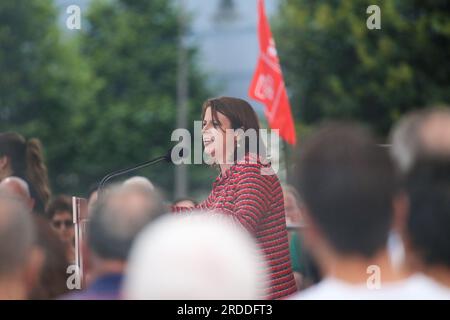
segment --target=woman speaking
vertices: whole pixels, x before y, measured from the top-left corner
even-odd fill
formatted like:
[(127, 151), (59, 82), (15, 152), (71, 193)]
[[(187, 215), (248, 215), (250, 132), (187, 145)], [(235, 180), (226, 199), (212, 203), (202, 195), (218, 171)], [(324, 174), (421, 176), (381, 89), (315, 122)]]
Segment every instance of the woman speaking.
[[(235, 131), (239, 129), (254, 132), (258, 143), (260, 139), (258, 118), (249, 103), (241, 99), (228, 97), (222, 97), (208, 100), (204, 103), (202, 110), (202, 135), (205, 152), (213, 161), (215, 166), (220, 167), (220, 173), (213, 184), (213, 188), (207, 199), (198, 205), (195, 209), (206, 210), (212, 210), (234, 217), (253, 236), (260, 248), (265, 259), (268, 270), (269, 281), (266, 285), (267, 291), (266, 299), (276, 299), (283, 298), (295, 292), (296, 288), (290, 261), (287, 230), (282, 189), (278, 178), (266, 161), (262, 161), (266, 151), (259, 147), (249, 148), (252, 144), (248, 135), (243, 139)], [(185, 211), (183, 207), (173, 207), (174, 211)], [(244, 151), (239, 152), (243, 145)]]

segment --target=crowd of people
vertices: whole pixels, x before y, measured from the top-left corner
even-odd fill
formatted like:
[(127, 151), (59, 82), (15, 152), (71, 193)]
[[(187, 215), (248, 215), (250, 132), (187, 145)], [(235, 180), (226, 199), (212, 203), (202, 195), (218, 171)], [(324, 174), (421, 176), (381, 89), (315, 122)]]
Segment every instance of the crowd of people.
[(204, 151), (216, 160), (218, 176), (207, 199), (200, 202), (187, 198), (167, 201), (154, 183), (143, 177), (135, 176), (101, 189), (89, 188), (86, 240), (81, 249), (86, 266), (81, 288), (72, 288), (68, 283), (68, 268), (76, 263), (75, 236), (72, 198), (66, 195), (52, 195), (41, 143), (36, 139), (27, 139), (16, 133), (0, 133), (0, 299), (352, 299), (450, 299), (450, 109), (446, 106), (415, 111), (402, 117), (393, 127), (387, 144), (378, 139), (368, 128), (353, 122), (332, 122), (320, 124), (296, 149), (296, 162), (289, 168), (291, 185), (281, 184), (276, 174), (261, 175), (260, 170), (271, 166), (245, 148), (244, 158), (233, 158), (230, 165), (228, 145), (235, 150), (248, 144), (238, 136), (231, 135), (224, 129), (260, 129), (257, 117), (250, 105), (242, 99), (224, 97), (206, 100), (202, 110)]

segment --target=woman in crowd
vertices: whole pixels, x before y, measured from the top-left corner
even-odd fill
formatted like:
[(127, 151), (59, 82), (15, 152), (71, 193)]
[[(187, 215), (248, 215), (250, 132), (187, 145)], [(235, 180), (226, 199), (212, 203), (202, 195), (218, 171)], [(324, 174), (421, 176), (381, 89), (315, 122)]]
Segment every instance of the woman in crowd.
[(35, 204), (34, 211), (40, 214), (44, 213), (49, 201), (51, 194), (48, 179), (47, 168), (43, 159), (42, 146), (39, 140), (34, 138), (27, 140), (19, 134), (6, 132), (8, 133), (0, 133), (0, 181), (7, 177), (16, 176), (25, 180), (29, 185), (31, 197), (35, 200)]
[(63, 243), (59, 240), (57, 235), (48, 224), (47, 220), (40, 216), (33, 216), (33, 220), (35, 225), (36, 235), (34, 246), (42, 253), (42, 264), (37, 282), (32, 289), (28, 298), (32, 300), (42, 300), (55, 299), (65, 294), (69, 291), (67, 284), (68, 275), (67, 270), (70, 263), (67, 259)]

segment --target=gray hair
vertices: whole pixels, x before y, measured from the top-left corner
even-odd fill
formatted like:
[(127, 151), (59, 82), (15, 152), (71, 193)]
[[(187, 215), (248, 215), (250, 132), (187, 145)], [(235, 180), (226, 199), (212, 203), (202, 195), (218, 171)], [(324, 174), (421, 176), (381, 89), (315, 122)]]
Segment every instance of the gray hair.
[(419, 129), (420, 125), (423, 120), (423, 112), (416, 112), (418, 111), (407, 114), (395, 126), (391, 132), (390, 139), (391, 148), (390, 149), (390, 153), (397, 166), (401, 172), (407, 172), (412, 166), (416, 157), (420, 145), (419, 138)]
[(231, 217), (218, 213), (191, 212), (191, 214), (166, 216), (144, 229), (137, 239), (132, 251), (127, 268), (124, 286), (124, 298), (129, 299), (196, 299), (220, 300), (227, 299), (258, 299), (264, 296), (268, 278), (266, 272), (266, 263), (255, 241), (241, 225)]
[[(407, 173), (415, 163), (418, 157), (432, 153), (450, 152), (450, 146), (448, 146), (448, 150), (432, 150), (434, 146), (428, 145), (430, 143), (424, 140), (424, 127), (432, 122), (437, 118), (441, 118), (445, 117), (449, 119), (448, 126), (450, 126), (450, 110), (444, 106), (414, 111), (404, 116), (392, 130), (390, 136), (391, 149), (390, 150), (391, 155), (397, 166), (402, 173)], [(444, 126), (436, 129), (439, 131), (445, 132)], [(443, 124), (437, 124), (438, 127)]]
[(95, 254), (105, 259), (126, 261), (129, 251), (136, 236), (144, 226), (167, 211), (157, 190), (152, 191), (136, 188), (128, 187), (123, 185), (109, 188), (104, 194), (102, 194), (94, 206), (88, 226), (88, 246)]

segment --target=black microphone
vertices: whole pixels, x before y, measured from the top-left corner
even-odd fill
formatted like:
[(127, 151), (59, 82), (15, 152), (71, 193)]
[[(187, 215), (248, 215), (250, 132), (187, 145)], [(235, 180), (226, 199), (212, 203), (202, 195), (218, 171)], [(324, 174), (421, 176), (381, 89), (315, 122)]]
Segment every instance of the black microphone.
[[(111, 179), (116, 177), (148, 166), (164, 161), (171, 163), (174, 163), (172, 156), (172, 151), (174, 147), (170, 148), (165, 155), (143, 162), (133, 166), (115, 171), (112, 172), (103, 177), (99, 185), (99, 194), (101, 194), (103, 190), (106, 183)], [(180, 149), (179, 153), (179, 157), (182, 158), (184, 153), (183, 150), (185, 149)]]

